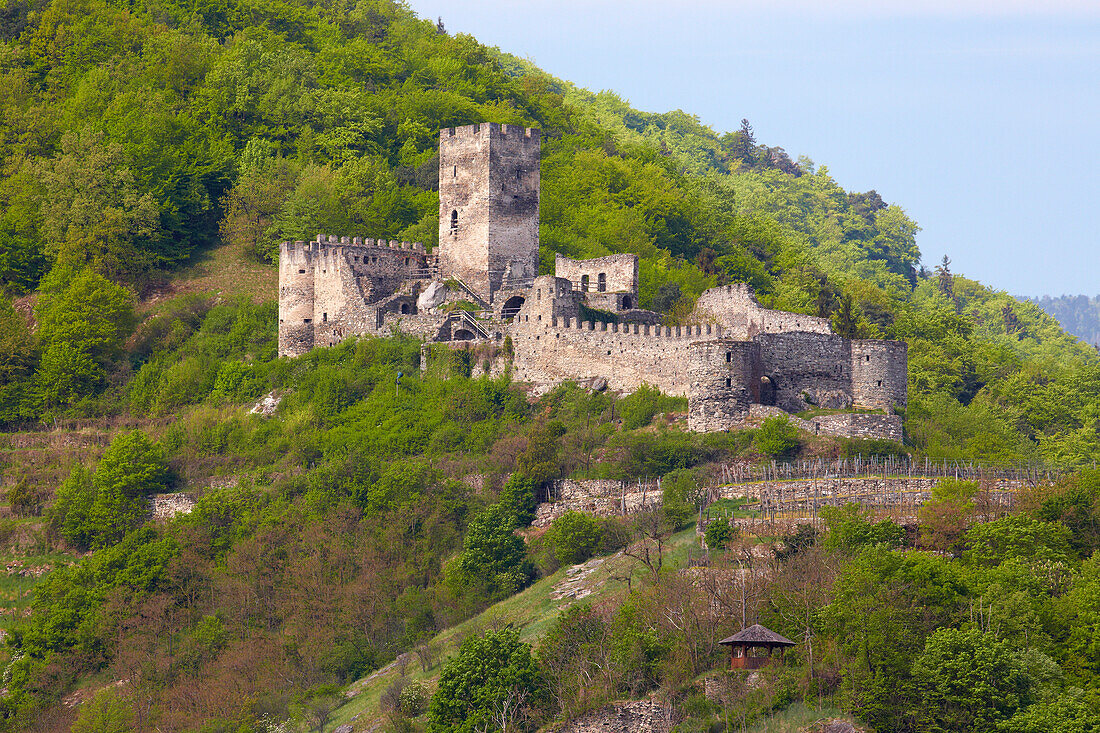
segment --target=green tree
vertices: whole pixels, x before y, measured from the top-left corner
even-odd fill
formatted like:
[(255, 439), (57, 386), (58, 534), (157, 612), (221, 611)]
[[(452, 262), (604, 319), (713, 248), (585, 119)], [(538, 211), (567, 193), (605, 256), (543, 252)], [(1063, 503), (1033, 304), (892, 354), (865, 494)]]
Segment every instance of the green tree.
[(457, 655), (443, 667), (436, 691), (430, 702), (428, 716), (430, 733), (471, 733), (482, 730), (525, 731), (536, 729), (540, 713), (547, 703), (547, 690), (545, 678), (532, 655), (529, 645), (520, 641), (518, 631), (510, 626), (498, 631), (490, 630), (479, 636), (470, 636), (462, 644)]
[(994, 730), (998, 723), (1010, 717), (1028, 702), (1031, 684), (1025, 662), (1007, 641), (999, 641), (975, 629), (968, 630), (945, 628), (936, 631), (927, 640), (923, 652), (913, 665), (913, 674), (921, 690), (921, 715), (927, 730), (975, 733)]
[(95, 547), (115, 544), (130, 529), (140, 524), (145, 514), (149, 495), (165, 489), (168, 478), (168, 469), (161, 446), (154, 443), (141, 430), (118, 435), (104, 453), (97, 466), (93, 478), (96, 493), (89, 520), (96, 529)]
[(976, 512), (974, 500), (979, 488), (977, 482), (948, 479), (941, 479), (934, 484), (931, 491), (931, 499), (921, 506), (917, 515), (920, 528), (920, 540), (922, 545), (941, 551), (959, 554), (962, 548), (964, 535)]
[(826, 550), (854, 553), (866, 545), (882, 544), (889, 548), (897, 548), (903, 544), (905, 537), (905, 529), (889, 520), (884, 519), (876, 523), (870, 521), (869, 515), (857, 504), (849, 502), (841, 507), (825, 507), (820, 511), (828, 531), (822, 543)]
[(501, 491), (499, 502), (514, 518), (513, 525), (517, 528), (528, 527), (536, 516), (537, 501), (535, 492), (537, 487), (535, 481), (519, 472), (515, 472), (508, 479)]
[(135, 713), (130, 703), (120, 696), (116, 689), (110, 687), (97, 691), (93, 699), (81, 705), (79, 714), (71, 729), (72, 733), (127, 733), (134, 729)]
[(92, 473), (78, 463), (58, 491), (57, 500), (51, 514), (51, 523), (70, 544), (80, 549), (114, 545), (130, 530), (140, 524), (146, 513), (148, 496), (165, 488), (168, 478), (168, 469), (161, 446), (154, 443), (141, 431), (119, 434), (109, 446)]
[(977, 524), (965, 534), (966, 549), (963, 556), (970, 562), (981, 565), (993, 566), (1015, 558), (1030, 562), (1053, 562), (1068, 563), (1073, 554), (1069, 544), (1070, 531), (1063, 524), (1040, 521), (1026, 514), (1010, 514), (995, 521)]
[(145, 275), (157, 262), (151, 248), (142, 244), (160, 235), (159, 210), (151, 195), (139, 193), (122, 147), (118, 144), (105, 142), (102, 134), (89, 129), (82, 132), (68, 131), (62, 137), (58, 156), (41, 167), (39, 174), (44, 190), (42, 206), (43, 226), (50, 252), (63, 263), (76, 267), (89, 265), (106, 274), (133, 280)]
[(507, 509), (499, 504), (493, 504), (482, 511), (470, 522), (457, 565), (461, 580), (467, 585), (475, 586), (484, 584), (488, 593), (495, 598), (511, 595), (527, 585), (533, 574), (533, 569), (527, 556), (524, 541), (514, 533), (514, 515)]
[(38, 337), (45, 347), (37, 379), (47, 407), (59, 407), (79, 397), (91, 394), (103, 384), (109, 369), (121, 355), (125, 340), (133, 326), (133, 296), (128, 290), (112, 283), (102, 276), (87, 269), (75, 270), (57, 265), (44, 280), (36, 311), (39, 324)]

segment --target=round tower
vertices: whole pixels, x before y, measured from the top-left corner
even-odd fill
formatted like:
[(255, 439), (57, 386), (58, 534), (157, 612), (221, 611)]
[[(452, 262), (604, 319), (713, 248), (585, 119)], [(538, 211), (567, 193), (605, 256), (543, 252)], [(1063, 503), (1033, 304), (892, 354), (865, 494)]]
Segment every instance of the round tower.
[(907, 404), (907, 344), (902, 341), (872, 340), (853, 340), (851, 344), (852, 362), (852, 399), (856, 406), (883, 410), (890, 413), (895, 407), (905, 408)]
[(314, 273), (312, 263), (312, 243), (298, 242), (285, 242), (280, 245), (279, 286), (279, 356), (300, 356), (312, 349), (314, 344)]
[(688, 367), (689, 387), (688, 397), (689, 411), (688, 428), (698, 432), (714, 432), (742, 426), (749, 409), (749, 405), (760, 401), (760, 388), (762, 376), (761, 358), (758, 343), (728, 339), (716, 339), (692, 343), (689, 347)]

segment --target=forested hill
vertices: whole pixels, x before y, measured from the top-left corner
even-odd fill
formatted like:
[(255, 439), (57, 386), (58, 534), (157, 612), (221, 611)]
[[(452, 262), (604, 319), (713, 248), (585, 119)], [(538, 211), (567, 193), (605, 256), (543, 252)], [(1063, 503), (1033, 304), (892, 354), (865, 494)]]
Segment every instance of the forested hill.
[(1090, 298), (1084, 295), (1072, 296), (1064, 295), (1057, 297), (1045, 295), (1040, 298), (1027, 298), (1026, 300), (1038, 306), (1049, 315), (1056, 319), (1067, 332), (1092, 345), (1100, 347), (1100, 296)]
[[(1100, 452), (1100, 359), (1039, 309), (952, 272), (946, 259), (930, 271), (921, 265), (917, 224), (875, 192), (846, 192), (824, 168), (757, 141), (750, 124), (720, 135), (687, 113), (644, 114), (610, 93), (591, 94), (387, 0), (4, 0), (0, 9), (0, 291), (0, 536), (14, 555), (0, 599), (0, 627), (5, 628), (0, 728), (95, 729), (275, 731), (331, 702), (337, 690), (576, 556), (518, 539), (552, 478), (664, 479), (665, 512), (654, 517), (657, 534), (690, 523), (708, 467), (727, 462), (884, 453), (1000, 463), (1093, 465)], [(542, 127), (541, 259), (547, 272), (557, 251), (577, 258), (632, 251), (640, 256), (641, 301), (675, 324), (706, 287), (747, 281), (770, 307), (827, 317), (842, 336), (905, 339), (910, 347), (906, 446), (797, 436), (782, 420), (756, 430), (700, 436), (682, 430), (683, 403), (646, 388), (626, 397), (563, 386), (536, 400), (506, 378), (475, 378), (472, 354), (437, 348), (422, 374), (419, 343), (405, 337), (353, 340), (291, 360), (276, 357), (275, 243), (326, 232), (436, 243), (438, 129), (483, 121)], [(975, 489), (948, 485), (930, 516), (933, 555), (912, 564), (893, 548), (906, 533), (852, 516), (845, 552), (890, 541), (862, 565), (827, 559), (828, 568), (851, 567), (846, 598), (808, 684), (833, 695), (842, 676), (857, 687), (850, 706), (881, 730), (914, 731), (919, 699), (912, 664), (929, 634), (1008, 597), (987, 626), (1015, 630), (1044, 665), (1010, 655), (998, 637), (995, 657), (1048, 676), (997, 708), (998, 721), (1072, 683), (1091, 690), (1089, 699), (1064, 698), (1087, 712), (1095, 698), (1096, 563), (1081, 565), (1096, 546), (1098, 477), (1068, 478), (1057, 497), (1034, 496), (1039, 526), (1004, 524), (972, 566), (961, 564), (967, 523), (978, 518)], [(716, 647), (682, 658), (683, 629), (662, 637), (667, 616), (640, 595), (607, 618), (624, 676), (607, 683), (606, 696), (640, 694), (666, 684), (682, 693), (715, 659)], [(200, 497), (192, 513), (164, 525), (145, 521), (148, 496), (175, 490)], [(587, 554), (630, 545), (636, 528), (613, 522), (582, 526)], [(859, 626), (870, 587), (885, 599), (876, 637)], [(269, 419), (248, 411), (258, 398), (273, 391), (282, 401)], [(210, 263), (226, 263), (220, 278), (195, 275)], [(946, 646), (928, 651), (929, 666), (954, 653)], [(814, 542), (803, 531), (788, 559)], [(795, 622), (779, 632), (810, 638)], [(1051, 562), (1033, 577), (1030, 559)]]
[[(1, 303), (3, 332), (11, 344), (1, 377), (0, 421), (28, 422), (50, 415), (90, 415), (202, 399), (212, 385), (218, 363), (196, 366), (195, 384), (155, 399), (127, 388), (127, 381), (162, 345), (146, 341), (137, 354), (123, 348), (134, 327), (132, 300), (220, 241), (261, 261), (274, 257), (274, 242), (328, 231), (434, 242), (436, 234), (436, 130), (482, 120), (538, 126), (546, 130), (542, 174), (542, 263), (549, 270), (553, 251), (581, 257), (628, 251), (641, 255), (642, 303), (680, 318), (704, 288), (730, 280), (750, 282), (769, 306), (831, 317), (840, 334), (907, 339), (911, 348), (911, 437), (922, 450), (962, 457), (1014, 459), (1043, 455), (1061, 460), (1085, 459), (1095, 438), (1092, 423), (1075, 417), (1098, 397), (1092, 377), (1095, 354), (1069, 338), (1038, 309), (944, 271), (931, 278), (920, 265), (916, 224), (875, 192), (851, 193), (838, 186), (826, 169), (756, 142), (750, 125), (720, 136), (686, 113), (640, 113), (610, 93), (590, 94), (416, 16), (407, 7), (383, 0), (348, 3), (112, 3), (101, 0), (15, 0), (2, 14), (0, 285), (11, 297), (38, 291), (34, 338), (22, 319)], [(1052, 401), (1073, 403), (1053, 415), (1031, 407)], [(158, 377), (142, 374), (142, 390)], [(64, 327), (81, 318), (88, 328)]]

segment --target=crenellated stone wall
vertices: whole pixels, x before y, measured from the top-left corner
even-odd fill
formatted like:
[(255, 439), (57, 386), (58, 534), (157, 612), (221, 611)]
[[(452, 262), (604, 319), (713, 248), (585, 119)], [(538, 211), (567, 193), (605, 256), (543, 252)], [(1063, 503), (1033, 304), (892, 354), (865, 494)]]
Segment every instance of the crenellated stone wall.
[[(286, 356), (297, 356), (316, 346), (333, 346), (349, 336), (375, 332), (381, 327), (385, 309), (372, 306), (394, 295), (404, 284), (429, 279), (434, 267), (434, 260), (419, 243), (319, 235), (314, 242), (285, 242), (280, 245), (279, 354)], [(410, 302), (396, 303), (396, 309), (415, 314), (415, 296)]]
[(598, 378), (605, 378), (610, 389), (631, 393), (645, 383), (657, 387), (668, 395), (688, 396), (687, 366), (690, 346), (693, 342), (721, 335), (721, 327), (716, 325), (669, 327), (640, 324), (612, 324), (596, 322), (583, 322), (569, 318), (535, 321), (525, 313), (512, 324), (510, 331), (515, 351), (513, 374), (516, 380), (545, 383)]

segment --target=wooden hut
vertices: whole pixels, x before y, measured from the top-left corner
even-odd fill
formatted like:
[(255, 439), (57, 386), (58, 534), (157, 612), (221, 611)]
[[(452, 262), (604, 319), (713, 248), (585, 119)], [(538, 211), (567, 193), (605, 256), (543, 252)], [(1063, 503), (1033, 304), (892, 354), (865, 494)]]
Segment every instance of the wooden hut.
[(730, 669), (757, 669), (769, 663), (772, 658), (772, 649), (778, 649), (780, 660), (785, 647), (794, 646), (794, 642), (774, 632), (759, 624), (755, 624), (719, 642), (720, 644), (729, 646), (731, 652)]

